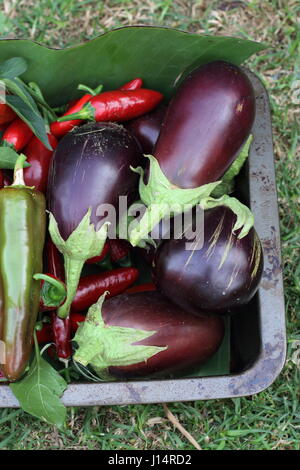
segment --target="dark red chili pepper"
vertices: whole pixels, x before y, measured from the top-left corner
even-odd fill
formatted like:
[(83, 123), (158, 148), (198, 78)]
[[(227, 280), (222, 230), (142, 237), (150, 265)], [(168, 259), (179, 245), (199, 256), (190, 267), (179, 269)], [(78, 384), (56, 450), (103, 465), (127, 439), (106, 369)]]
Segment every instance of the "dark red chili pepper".
[(143, 80), (140, 78), (136, 78), (126, 83), (119, 88), (119, 90), (136, 90), (142, 88), (143, 84)]
[(43, 323), (42, 328), (40, 329), (36, 329), (36, 333), (38, 342), (40, 344), (53, 342), (53, 334), (51, 325), (48, 323)]
[[(78, 112), (70, 115), (71, 119), (94, 120), (98, 122), (103, 121), (109, 121), (120, 122), (132, 119), (150, 111), (156, 107), (164, 96), (159, 92), (152, 90), (141, 88), (136, 90), (116, 90), (108, 91), (92, 97), (88, 103)], [(69, 116), (64, 116), (58, 119), (59, 122), (63, 122), (67, 120)]]
[(76, 333), (77, 329), (78, 329), (79, 323), (84, 322), (86, 317), (83, 314), (75, 312), (72, 312), (70, 315), (71, 328), (71, 332), (72, 334)]
[(128, 242), (124, 240), (118, 239), (110, 239), (109, 241), (111, 252), (111, 260), (115, 263), (121, 265), (119, 266), (127, 267), (131, 266), (130, 252), (129, 248), (130, 246)]
[(99, 255), (89, 259), (85, 262), (88, 264), (95, 264), (103, 261), (106, 257), (110, 251), (110, 244), (107, 242), (106, 242), (101, 253)]
[(16, 118), (16, 114), (13, 110), (13, 109), (9, 107), (6, 103), (0, 103), (0, 125), (7, 124), (14, 120)]
[(6, 145), (10, 145), (18, 152), (24, 148), (30, 140), (33, 135), (32, 131), (24, 121), (23, 121), (18, 117), (13, 120), (11, 124), (7, 127), (2, 137), (2, 142)]
[(51, 311), (54, 309), (56, 309), (63, 304), (66, 298), (66, 287), (64, 283), (60, 280), (54, 276), (50, 274), (42, 274), (38, 273), (33, 276), (35, 280), (41, 280), (40, 299), (40, 311)]
[[(69, 340), (68, 338), (68, 348), (62, 347), (65, 343), (65, 333), (66, 329), (62, 322), (62, 319), (58, 317), (53, 313), (51, 317), (51, 323), (44, 323), (42, 329), (36, 331), (37, 339), (39, 344), (52, 343), (53, 341), (61, 346), (59, 348), (51, 347), (47, 349), (47, 351), (52, 359), (57, 359), (56, 355), (57, 356), (64, 359), (68, 359), (72, 353)], [(75, 334), (78, 328), (78, 323), (85, 321), (85, 316), (80, 313), (74, 312), (70, 313), (67, 325), (70, 330), (70, 336)], [(57, 335), (53, 336), (53, 331), (55, 331)]]
[(53, 150), (47, 149), (41, 141), (35, 136), (32, 137), (30, 141), (23, 150), (23, 152), (27, 157), (27, 161), (31, 166), (24, 169), (24, 178), (26, 185), (33, 186), (38, 190), (45, 193), (47, 189), (48, 176), (49, 168), (53, 151), (57, 146), (58, 142), (55, 136), (51, 134), (48, 134), (49, 142)]
[(71, 326), (70, 317), (62, 319), (56, 315), (56, 311), (51, 314), (51, 320), (52, 330), (58, 358), (63, 359), (69, 359), (72, 354), (72, 349), (70, 339), (71, 341)]
[[(53, 327), (54, 326), (49, 323), (44, 323), (41, 330), (36, 330), (36, 332), (39, 345), (40, 344), (53, 342), (54, 338), (53, 337)], [(69, 316), (69, 320), (72, 335), (77, 331), (79, 324), (77, 323), (84, 322), (86, 317), (82, 314), (77, 312), (72, 312)], [(56, 332), (60, 328), (55, 328)]]
[(153, 291), (157, 290), (155, 284), (150, 282), (148, 283), (146, 283), (134, 286), (130, 288), (125, 291), (126, 294), (131, 294), (139, 292), (152, 291)]
[(80, 279), (76, 294), (71, 306), (73, 311), (82, 311), (87, 309), (98, 300), (98, 299), (104, 292), (108, 291), (109, 293), (106, 297), (112, 297), (121, 293), (137, 280), (138, 276), (138, 270), (134, 268), (119, 268), (107, 272), (85, 276)]
[(51, 274), (56, 278), (62, 281), (65, 279), (63, 258), (61, 254), (55, 245), (52, 241), (50, 237), (46, 240), (45, 251), (45, 264), (47, 272)]

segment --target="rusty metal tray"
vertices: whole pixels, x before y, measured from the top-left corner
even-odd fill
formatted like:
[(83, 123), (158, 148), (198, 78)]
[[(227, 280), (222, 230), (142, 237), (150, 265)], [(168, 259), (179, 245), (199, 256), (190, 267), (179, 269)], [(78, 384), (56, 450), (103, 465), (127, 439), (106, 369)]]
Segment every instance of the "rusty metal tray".
[[(276, 378), (284, 365), (286, 346), (284, 301), (280, 254), (280, 237), (272, 139), (270, 111), (267, 92), (258, 78), (253, 74), (247, 71), (255, 89), (257, 110), (253, 131), (254, 138), (247, 166), (239, 181), (240, 191), (249, 203), (255, 218), (255, 227), (262, 242), (265, 262), (263, 276), (259, 291), (255, 298), (240, 315), (233, 317), (231, 325), (231, 345), (233, 360), (230, 374), (225, 376), (199, 377), (165, 380), (149, 380), (101, 383), (76, 383), (69, 385), (62, 398), (63, 403), (67, 406), (82, 406), (148, 403), (201, 400), (245, 396), (257, 393), (268, 387)], [(7, 385), (0, 385), (0, 407), (19, 407), (18, 402)]]

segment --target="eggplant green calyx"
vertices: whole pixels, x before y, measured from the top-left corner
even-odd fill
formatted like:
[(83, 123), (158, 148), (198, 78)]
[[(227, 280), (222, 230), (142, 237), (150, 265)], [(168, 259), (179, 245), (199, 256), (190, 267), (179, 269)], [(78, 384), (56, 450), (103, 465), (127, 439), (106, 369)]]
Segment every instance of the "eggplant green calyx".
[(253, 139), (253, 135), (250, 135), (236, 158), (225, 173), (222, 178), (221, 184), (214, 189), (211, 195), (212, 197), (217, 198), (229, 193), (233, 192), (234, 188), (234, 179), (240, 172), (244, 164), (248, 157), (251, 144)]
[(241, 203), (237, 198), (231, 197), (227, 195), (224, 195), (218, 199), (215, 199), (211, 197), (208, 197), (202, 200), (199, 205), (203, 210), (208, 209), (214, 208), (220, 206), (225, 206), (229, 208), (236, 214), (237, 218), (234, 226), (232, 232), (239, 230), (238, 238), (240, 239), (247, 235), (254, 224), (254, 217), (252, 213), (248, 207)]
[(97, 232), (90, 220), (91, 216), (91, 208), (89, 208), (86, 214), (77, 227), (71, 234), (66, 241), (61, 237), (57, 223), (52, 213), (50, 213), (49, 230), (53, 242), (64, 257), (65, 275), (67, 290), (67, 297), (65, 303), (58, 309), (57, 313), (59, 317), (64, 318), (68, 316), (71, 304), (75, 296), (79, 281), (81, 272), (84, 264), (87, 259), (97, 256), (102, 250), (107, 237), (108, 223), (103, 224)]
[(129, 232), (129, 241), (133, 246), (137, 246), (141, 240), (148, 238), (148, 235), (152, 230), (164, 217), (180, 214), (189, 210), (194, 206), (198, 204), (200, 200), (209, 196), (212, 192), (222, 181), (218, 181), (201, 186), (197, 188), (187, 189), (178, 188), (171, 183), (163, 173), (157, 160), (153, 155), (143, 155), (150, 160), (149, 173), (149, 178), (147, 184), (144, 183), (144, 170), (140, 167), (130, 169), (136, 173), (140, 174), (139, 189), (140, 198), (147, 208), (144, 214), (138, 223)]
[(155, 335), (156, 331), (147, 331), (130, 328), (115, 326), (110, 326), (105, 323), (102, 317), (102, 305), (107, 293), (104, 293), (95, 304), (90, 307), (85, 321), (79, 327), (73, 340), (79, 345), (74, 356), (74, 360), (85, 366), (88, 364), (95, 369), (100, 376), (110, 367), (115, 366), (126, 366), (146, 361), (156, 354), (167, 349), (167, 347), (149, 346), (133, 344)]
[(66, 115), (61, 117), (56, 120), (59, 122), (61, 122), (75, 120), (86, 120), (95, 121), (95, 110), (93, 106), (89, 102), (81, 108), (78, 112), (71, 114)]

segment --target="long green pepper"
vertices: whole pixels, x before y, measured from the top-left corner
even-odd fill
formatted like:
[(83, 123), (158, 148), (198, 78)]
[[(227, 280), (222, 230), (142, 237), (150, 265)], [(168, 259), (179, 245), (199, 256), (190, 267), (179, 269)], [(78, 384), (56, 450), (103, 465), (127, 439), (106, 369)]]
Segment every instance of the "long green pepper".
[(46, 208), (45, 197), (41, 192), (25, 186), (23, 178), (23, 165), (26, 157), (21, 154), (16, 163), (13, 184), (0, 190), (0, 321), (0, 338), (5, 344), (5, 363), (0, 368), (9, 381), (16, 381), (23, 375), (31, 355), (33, 333), (39, 309), (40, 293), (40, 282), (33, 279), (33, 275), (42, 271), (43, 249), (45, 239), (46, 221)]

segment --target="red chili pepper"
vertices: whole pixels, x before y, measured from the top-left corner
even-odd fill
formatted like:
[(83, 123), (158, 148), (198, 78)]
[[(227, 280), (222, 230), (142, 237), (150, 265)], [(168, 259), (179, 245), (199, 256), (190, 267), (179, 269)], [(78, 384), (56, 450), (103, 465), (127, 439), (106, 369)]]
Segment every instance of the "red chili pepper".
[(153, 291), (157, 290), (155, 284), (154, 284), (150, 282), (148, 283), (146, 283), (134, 286), (126, 290), (125, 293), (131, 294), (141, 292), (149, 291)]
[[(54, 311), (51, 317), (51, 322), (53, 338), (55, 345), (58, 357), (62, 359), (68, 359), (72, 354), (71, 339), (71, 335), (70, 322), (69, 318), (63, 319), (59, 318)], [(64, 268), (62, 256), (52, 241), (48, 238), (46, 245), (46, 263), (48, 271), (57, 278), (63, 281), (65, 277), (64, 276)]]
[[(66, 344), (65, 331), (65, 326), (60, 318), (53, 314), (51, 318), (52, 324), (45, 324), (42, 330), (37, 332), (38, 343), (48, 343), (53, 342), (53, 330), (56, 334), (55, 342), (61, 345)], [(76, 332), (80, 323), (85, 321), (85, 315), (75, 312), (71, 312), (68, 318), (68, 327), (70, 330), (70, 337), (74, 335)], [(71, 353), (69, 349), (56, 349), (53, 347), (48, 347), (47, 352), (52, 359), (57, 359), (56, 355), (61, 358), (67, 359), (70, 357)], [(69, 339), (67, 344), (70, 345), (70, 341)]]
[(79, 323), (84, 322), (86, 317), (83, 314), (75, 312), (72, 312), (70, 315), (71, 328), (71, 332), (72, 334), (76, 333), (77, 329), (78, 329)]
[[(63, 115), (63, 117), (76, 113), (81, 110), (86, 103), (94, 96), (99, 94), (102, 89), (103, 85), (100, 85), (96, 88), (94, 90), (90, 88), (83, 85), (79, 85), (78, 89), (89, 91), (78, 100), (73, 100), (70, 102), (66, 112)], [(68, 132), (81, 123), (81, 120), (70, 120), (72, 121), (67, 120), (66, 122), (62, 123), (58, 122), (58, 121), (51, 123), (50, 128), (52, 134), (58, 138), (60, 138), (67, 134)]]
[(118, 264), (124, 267), (128, 267), (131, 266), (130, 252), (130, 248), (129, 250), (130, 245), (127, 241), (119, 239), (110, 239), (109, 241), (111, 252), (111, 259), (113, 262)]
[(0, 103), (0, 125), (3, 125), (9, 123), (14, 119), (16, 118), (16, 114), (13, 109), (9, 107), (6, 103)]
[(56, 311), (51, 314), (51, 323), (54, 340), (56, 346), (56, 350), (58, 358), (65, 359), (69, 359), (72, 354), (72, 349), (70, 339), (71, 341), (71, 326), (70, 317), (62, 319), (56, 315)]
[[(81, 123), (81, 119), (69, 120), (62, 123), (57, 121), (50, 124), (50, 130), (53, 135), (58, 138), (62, 137), (75, 127)], [(65, 112), (63, 116), (68, 116), (68, 115), (76, 113), (81, 110), (86, 103), (92, 98), (93, 94), (85, 94), (72, 106)]]
[(108, 293), (107, 298), (120, 294), (138, 279), (138, 270), (134, 268), (119, 268), (107, 272), (85, 276), (80, 280), (75, 297), (72, 303), (71, 307), (73, 311), (82, 311), (87, 309), (98, 300), (98, 298), (106, 291), (110, 292)]
[(140, 89), (143, 85), (143, 80), (140, 78), (136, 78), (126, 83), (119, 88), (119, 90), (135, 90)]
[(33, 136), (30, 141), (23, 150), (23, 152), (27, 157), (27, 161), (31, 166), (24, 169), (24, 176), (25, 184), (29, 186), (34, 186), (38, 190), (45, 193), (47, 189), (48, 175), (53, 151), (57, 146), (58, 142), (55, 136), (48, 134), (49, 142), (53, 150), (49, 150), (44, 145), (36, 136)]
[[(108, 91), (92, 97), (88, 103), (78, 112), (72, 115), (70, 115), (71, 119), (91, 120), (100, 121), (111, 121), (120, 122), (132, 119), (150, 111), (157, 106), (164, 96), (159, 92), (152, 90), (140, 88), (136, 90), (118, 90)], [(69, 116), (65, 116), (58, 119), (59, 122), (63, 122), (67, 120)]]
[(38, 330), (37, 328), (36, 332), (37, 338), (39, 344), (45, 343), (49, 343), (53, 341), (53, 337), (52, 328), (50, 324), (48, 323), (43, 323), (42, 329)]
[(62, 281), (65, 279), (64, 268), (63, 258), (61, 254), (55, 245), (52, 241), (50, 237), (46, 240), (45, 251), (45, 260), (46, 270), (56, 278)]
[(24, 148), (28, 143), (33, 135), (32, 131), (24, 121), (23, 121), (18, 117), (13, 120), (11, 124), (7, 127), (2, 137), (2, 142), (11, 146), (18, 152)]
[(95, 264), (103, 261), (110, 251), (110, 244), (107, 242), (106, 242), (100, 255), (94, 257), (87, 260), (86, 263), (89, 264)]
[(66, 298), (67, 293), (65, 284), (60, 280), (54, 276), (50, 274), (42, 274), (38, 273), (33, 276), (35, 280), (41, 280), (40, 299), (40, 311), (53, 311), (53, 309), (56, 309), (61, 306), (64, 302)]

